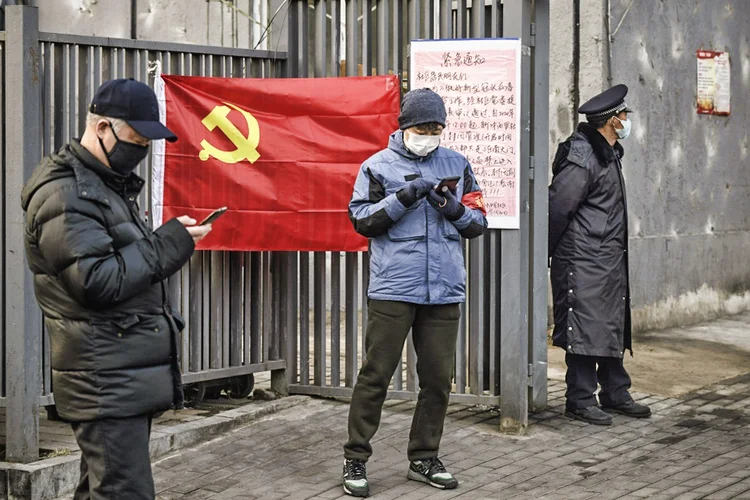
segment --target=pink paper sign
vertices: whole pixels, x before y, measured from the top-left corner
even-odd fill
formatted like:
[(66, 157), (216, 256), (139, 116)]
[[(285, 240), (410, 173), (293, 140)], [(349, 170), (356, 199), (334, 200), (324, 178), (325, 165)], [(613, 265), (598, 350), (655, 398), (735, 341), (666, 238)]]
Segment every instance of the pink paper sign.
[(412, 41), (411, 46), (411, 66), (409, 75), (412, 88), (431, 88), (444, 99), (448, 113), (447, 127), (443, 134), (441, 145), (461, 153), (468, 159), (483, 191), (489, 227), (499, 229), (519, 229), (520, 171), (520, 68), (521, 44), (519, 40), (466, 40)]

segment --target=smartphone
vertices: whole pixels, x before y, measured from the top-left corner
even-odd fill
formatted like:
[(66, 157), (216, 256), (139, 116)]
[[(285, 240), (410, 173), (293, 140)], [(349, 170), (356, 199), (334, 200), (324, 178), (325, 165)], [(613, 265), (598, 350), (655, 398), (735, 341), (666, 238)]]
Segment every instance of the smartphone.
[(456, 192), (458, 183), (462, 177), (457, 176), (453, 177), (443, 178), (435, 189), (438, 192), (443, 192), (443, 187), (448, 187), (449, 190), (454, 193)]
[(206, 225), (211, 224), (228, 210), (226, 206), (213, 211), (208, 217), (198, 224), (201, 225)]

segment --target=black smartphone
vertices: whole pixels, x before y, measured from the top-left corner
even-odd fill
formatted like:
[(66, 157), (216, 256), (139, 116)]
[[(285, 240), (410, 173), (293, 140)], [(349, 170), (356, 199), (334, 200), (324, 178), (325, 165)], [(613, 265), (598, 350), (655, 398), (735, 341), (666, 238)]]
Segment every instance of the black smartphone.
[(449, 190), (454, 193), (456, 192), (458, 183), (461, 178), (462, 177), (458, 176), (453, 177), (443, 178), (435, 189), (439, 193), (443, 192), (443, 187), (448, 187)]
[(208, 217), (198, 224), (201, 225), (206, 225), (211, 224), (228, 210), (226, 206), (213, 211)]

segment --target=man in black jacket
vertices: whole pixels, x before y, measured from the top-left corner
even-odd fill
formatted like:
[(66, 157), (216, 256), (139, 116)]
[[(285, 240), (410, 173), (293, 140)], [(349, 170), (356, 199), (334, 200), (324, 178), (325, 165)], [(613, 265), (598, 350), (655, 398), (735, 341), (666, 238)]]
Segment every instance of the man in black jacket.
[(116, 80), (103, 83), (90, 106), (85, 133), (40, 163), (21, 193), (26, 217), (25, 245), (28, 262), (34, 277), (35, 294), (43, 312), (51, 346), (52, 381), (57, 410), (62, 418), (71, 422), (81, 451), (81, 479), (73, 499), (110, 500), (116, 499), (141, 500), (156, 498), (149, 458), (149, 439), (152, 415), (170, 408), (183, 406), (176, 337), (183, 326), (181, 318), (169, 306), (165, 281), (188, 261), (197, 242), (208, 234), (211, 226), (195, 226), (196, 221), (186, 216), (168, 221), (154, 232), (142, 220), (135, 202), (145, 182), (132, 172), (148, 153), (149, 141), (159, 139), (176, 140), (176, 136), (159, 122), (157, 97), (147, 85), (131, 80)]
[[(621, 161), (624, 151), (618, 140), (628, 138), (632, 124), (628, 118), (630, 110), (624, 100), (628, 90), (625, 85), (618, 85), (593, 98), (580, 107), (579, 112), (586, 115), (588, 123), (581, 123), (575, 133), (559, 147), (553, 165), (553, 179), (549, 191), (549, 250), (551, 258), (551, 278), (554, 300), (554, 345), (566, 350), (567, 375), (566, 416), (599, 425), (611, 425), (612, 418), (607, 412), (615, 412), (638, 418), (648, 417), (651, 413), (648, 407), (634, 403), (628, 391), (632, 382), (623, 365), (624, 350), (631, 350), (630, 294), (627, 249), (628, 244), (627, 205)], [(595, 393), (598, 382), (601, 386), (599, 400), (604, 411), (598, 407)]]

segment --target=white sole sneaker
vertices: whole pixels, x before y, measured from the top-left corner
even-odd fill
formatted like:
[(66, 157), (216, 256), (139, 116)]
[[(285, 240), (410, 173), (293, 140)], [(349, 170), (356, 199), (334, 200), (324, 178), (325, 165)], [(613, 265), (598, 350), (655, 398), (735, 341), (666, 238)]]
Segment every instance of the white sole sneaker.
[(428, 478), (424, 476), (409, 469), (407, 475), (408, 479), (424, 483), (438, 489), (446, 489), (445, 485), (441, 485), (432, 481)]

